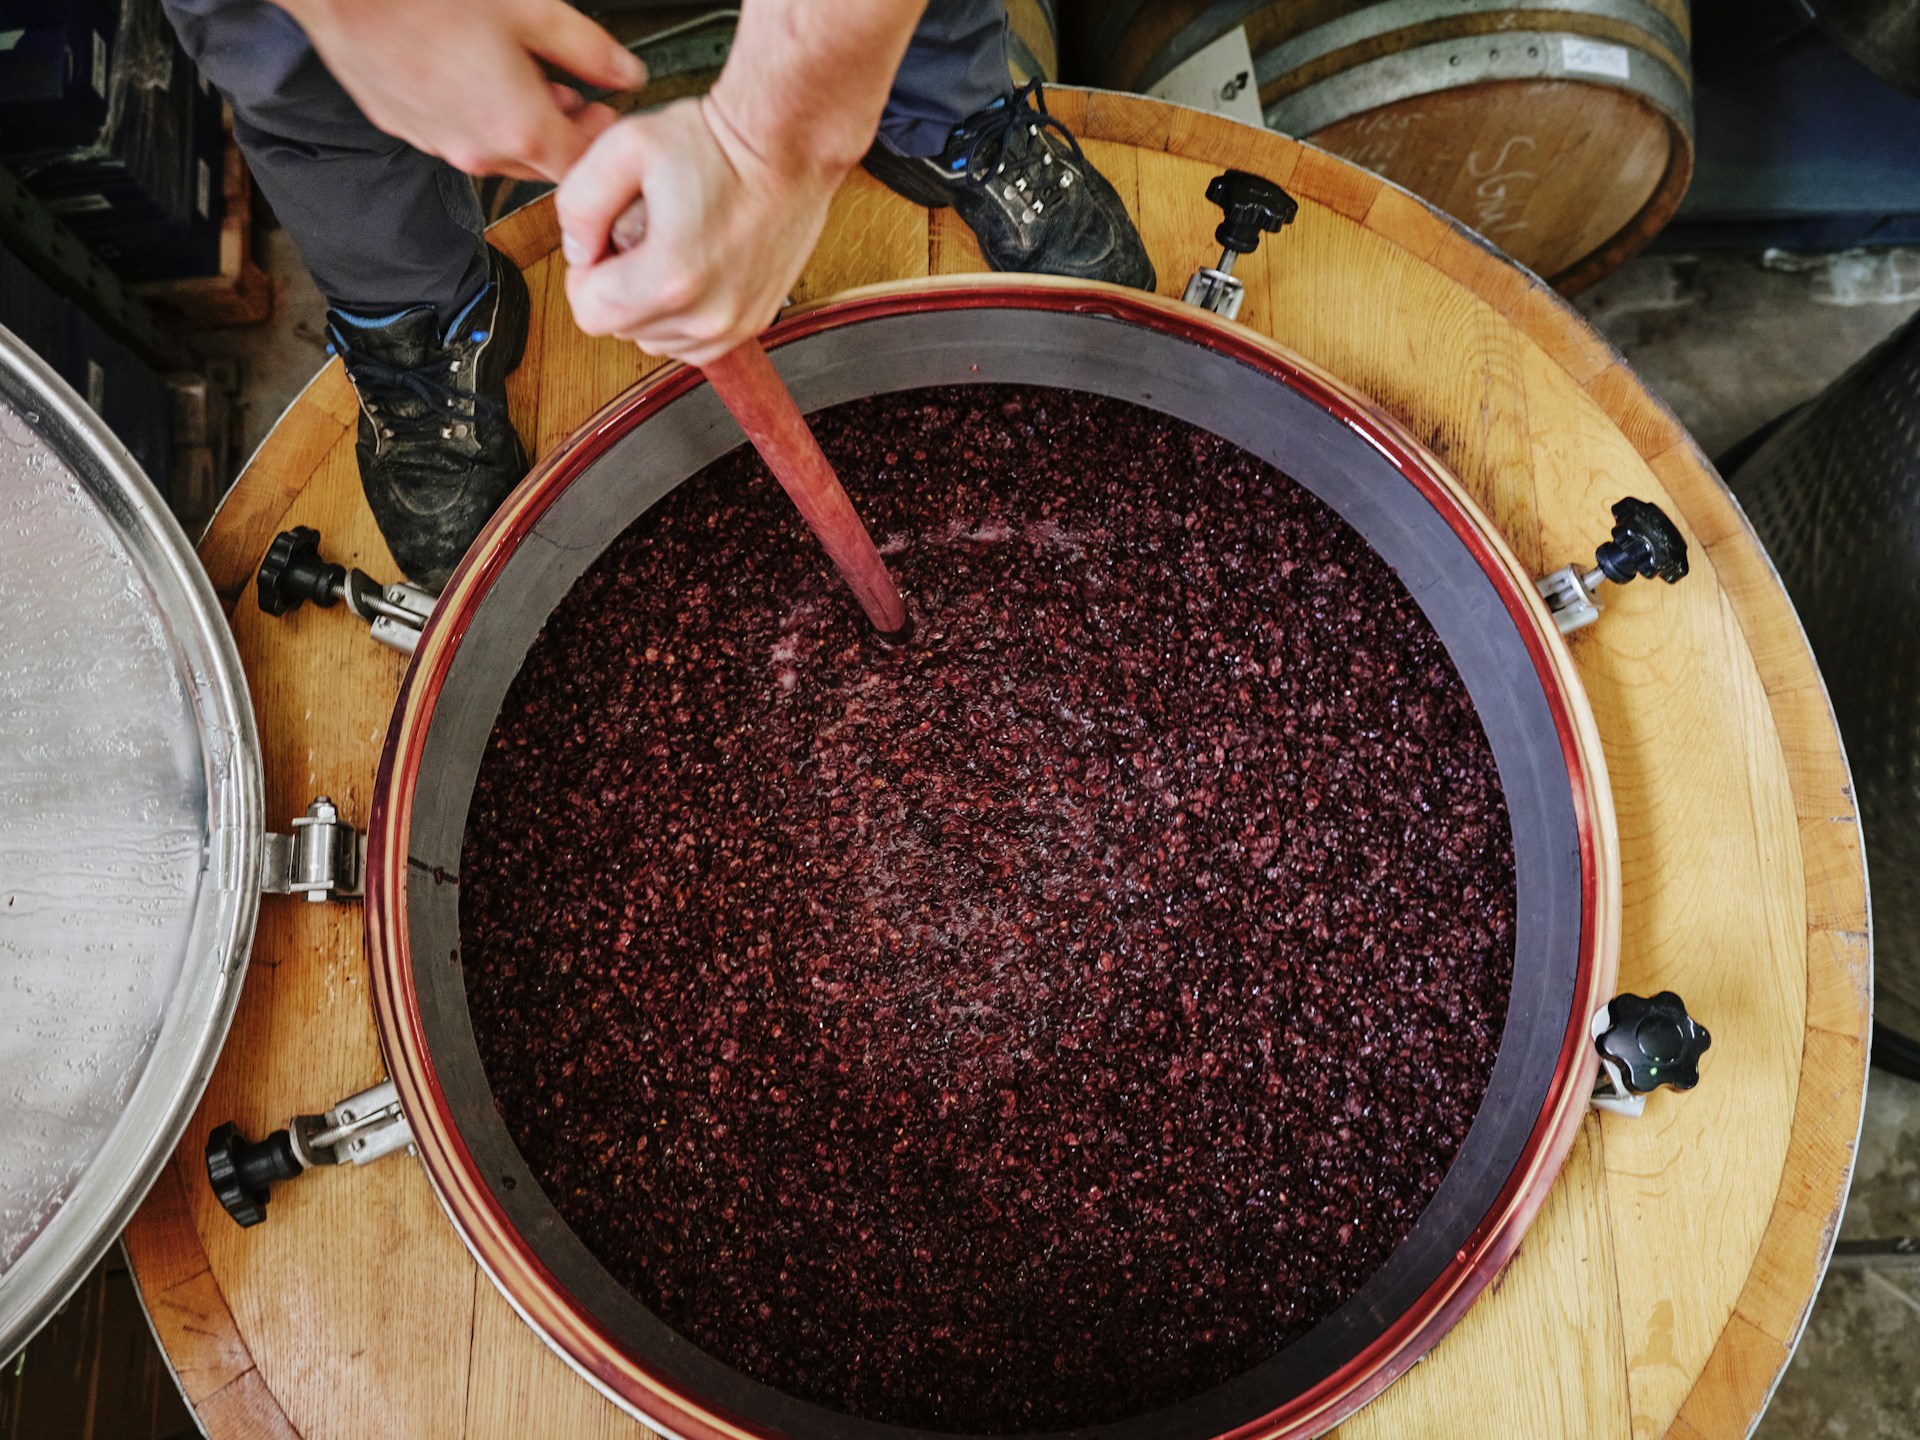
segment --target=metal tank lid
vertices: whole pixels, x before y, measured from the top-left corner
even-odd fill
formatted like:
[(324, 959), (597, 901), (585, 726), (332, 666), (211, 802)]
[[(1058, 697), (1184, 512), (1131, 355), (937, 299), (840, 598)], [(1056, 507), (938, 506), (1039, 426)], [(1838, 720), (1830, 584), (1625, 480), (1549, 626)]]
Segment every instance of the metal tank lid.
[(11, 1356), (58, 1308), (114, 1240), (174, 1149), (208, 1079), (234, 1009), (256, 918), (263, 827), (258, 743), (240, 665), (216, 597), (181, 530), (137, 464), (76, 395), (14, 336), (0, 328), (0, 1362)]

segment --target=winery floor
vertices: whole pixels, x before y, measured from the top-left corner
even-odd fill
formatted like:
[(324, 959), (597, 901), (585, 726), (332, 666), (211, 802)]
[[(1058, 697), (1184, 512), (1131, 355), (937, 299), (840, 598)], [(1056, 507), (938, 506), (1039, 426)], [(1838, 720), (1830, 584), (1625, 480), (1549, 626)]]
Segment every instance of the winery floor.
[[(1758, 256), (1642, 257), (1578, 302), (1694, 434), (1711, 457), (1776, 415), (1813, 395), (1920, 306), (1920, 251), (1825, 262), (1764, 261)], [(1920, 1436), (1920, 1262), (1906, 1268), (1836, 1271), (1826, 1281), (1804, 1338), (1756, 1435), (1765, 1440), (1914, 1440)], [(276, 315), (268, 326), (201, 336), (203, 348), (241, 361), (243, 454), (250, 453), (325, 358), (322, 304), (283, 231), (267, 234), (265, 260), (276, 284)], [(1846, 1239), (1920, 1234), (1920, 1085), (1873, 1072), (1853, 1189), (1841, 1233)], [(0, 1377), (0, 1440), (8, 1437), (5, 1377)]]

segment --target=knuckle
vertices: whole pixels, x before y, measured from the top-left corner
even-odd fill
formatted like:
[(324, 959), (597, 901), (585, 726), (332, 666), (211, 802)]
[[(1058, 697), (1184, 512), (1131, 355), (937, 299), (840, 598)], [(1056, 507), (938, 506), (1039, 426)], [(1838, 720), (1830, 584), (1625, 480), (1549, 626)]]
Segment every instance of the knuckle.
[(682, 312), (690, 309), (699, 297), (701, 288), (696, 277), (685, 271), (676, 271), (660, 280), (655, 293), (655, 299), (660, 307), (670, 312)]
[(577, 327), (588, 335), (599, 336), (612, 333), (614, 327), (610, 324), (604, 308), (595, 296), (570, 283), (568, 287), (569, 301)]

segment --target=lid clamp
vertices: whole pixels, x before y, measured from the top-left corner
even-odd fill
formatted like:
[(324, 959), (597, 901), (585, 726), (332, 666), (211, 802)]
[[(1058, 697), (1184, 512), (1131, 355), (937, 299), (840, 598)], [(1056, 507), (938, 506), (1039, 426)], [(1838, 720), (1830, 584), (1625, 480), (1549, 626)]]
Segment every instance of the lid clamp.
[(1568, 565), (1536, 580), (1536, 588), (1546, 603), (1562, 636), (1597, 621), (1603, 608), (1598, 589), (1605, 582), (1624, 585), (1638, 578), (1657, 578), (1671, 585), (1688, 575), (1688, 547), (1677, 527), (1659, 506), (1629, 496), (1611, 506), (1615, 522), (1611, 539), (1596, 547), (1594, 566)]
[(260, 888), (264, 894), (302, 894), (309, 903), (360, 898), (364, 891), (366, 836), (342, 819), (336, 806), (327, 796), (314, 798), (304, 815), (293, 819), (291, 836), (269, 832), (265, 837)]
[(1230, 169), (1215, 177), (1208, 185), (1205, 197), (1223, 210), (1223, 219), (1215, 232), (1216, 241), (1224, 248), (1216, 266), (1197, 268), (1187, 285), (1183, 300), (1232, 321), (1237, 317), (1244, 299), (1244, 285), (1232, 272), (1238, 256), (1254, 252), (1263, 233), (1274, 233), (1293, 221), (1298, 211), (1297, 201), (1275, 182), (1249, 172)]
[(288, 1126), (250, 1143), (233, 1123), (222, 1124), (209, 1134), (204, 1152), (208, 1178), (217, 1199), (239, 1226), (248, 1227), (264, 1222), (272, 1185), (297, 1178), (310, 1168), (348, 1163), (366, 1164), (401, 1150), (414, 1153), (413, 1137), (391, 1079), (342, 1100), (321, 1115), (297, 1115)]
[(1663, 990), (1650, 998), (1628, 993), (1621, 994), (1595, 1012), (1589, 1029), (1601, 1064), (1591, 1102), (1595, 1108), (1637, 1118), (1643, 1113), (1647, 1094), (1661, 1086), (1688, 1091), (1698, 1083), (1698, 1061), (1711, 1045), (1711, 1034), (1691, 1017), (1678, 994)]
[(299, 526), (278, 534), (257, 572), (257, 600), (263, 612), (276, 617), (294, 612), (309, 600), (325, 609), (344, 599), (350, 611), (369, 624), (371, 639), (410, 656), (417, 648), (421, 632), (438, 598), (421, 588), (404, 582), (384, 584), (360, 570), (328, 562), (319, 554), (320, 533), (311, 527)]

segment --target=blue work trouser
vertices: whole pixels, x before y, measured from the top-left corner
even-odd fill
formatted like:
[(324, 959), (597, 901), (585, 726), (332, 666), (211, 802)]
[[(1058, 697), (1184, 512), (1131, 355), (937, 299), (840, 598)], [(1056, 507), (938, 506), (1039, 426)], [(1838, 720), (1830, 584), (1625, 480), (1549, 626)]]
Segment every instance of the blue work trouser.
[[(480, 210), (466, 175), (376, 129), (326, 69), (292, 17), (268, 0), (163, 0), (188, 53), (233, 106), (236, 134), (259, 188), (296, 242), (321, 291), (335, 307), (359, 314), (383, 314), (428, 302), (448, 321), (481, 289), (487, 272)], [(930, 155), (941, 149), (950, 128), (1008, 91), (1005, 0), (931, 0), (898, 71), (880, 129), (886, 144), (906, 155)]]

